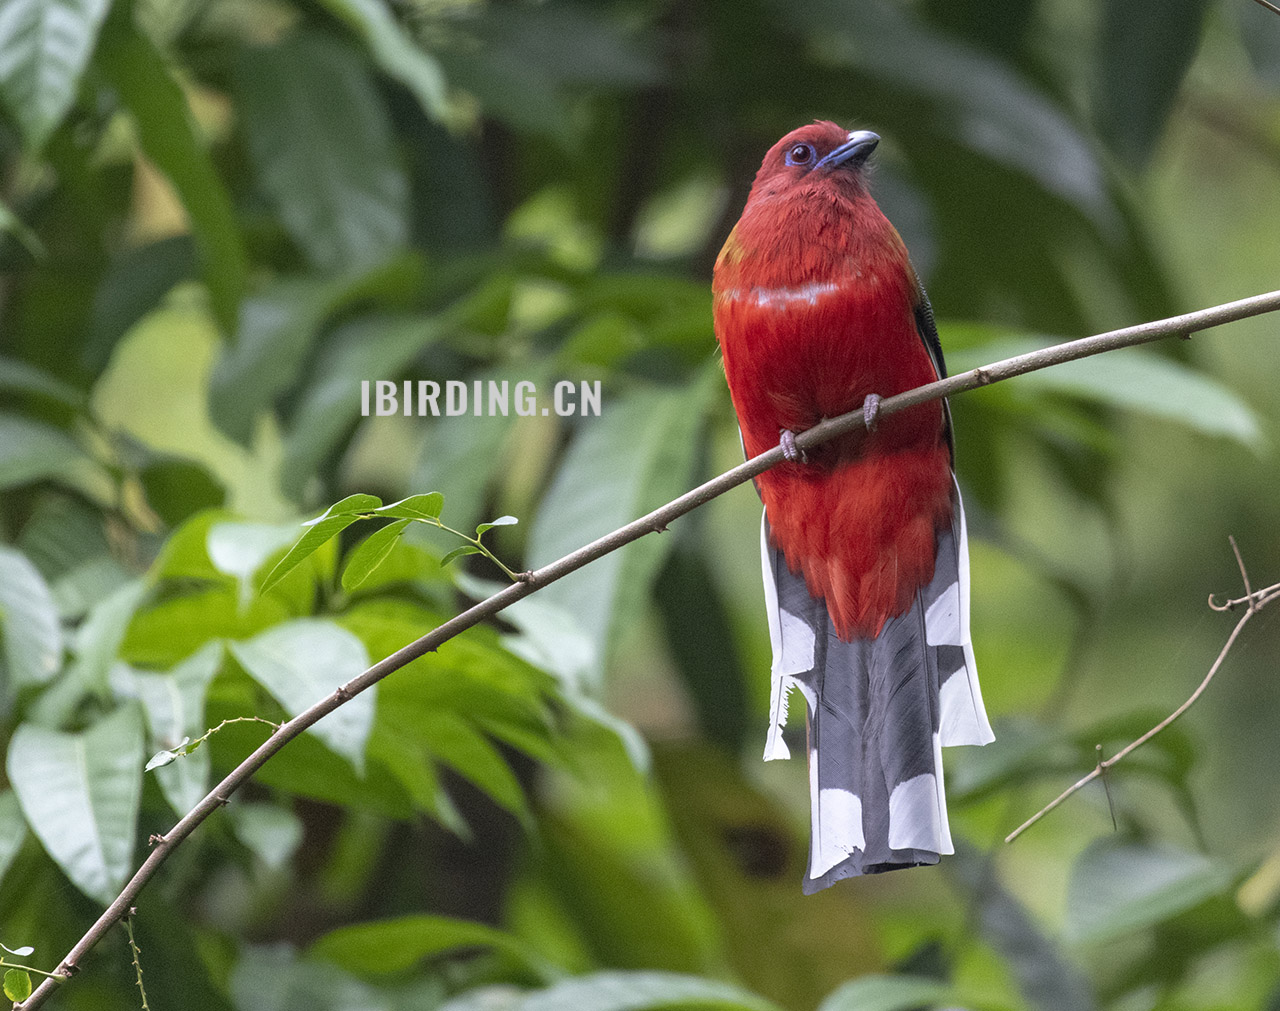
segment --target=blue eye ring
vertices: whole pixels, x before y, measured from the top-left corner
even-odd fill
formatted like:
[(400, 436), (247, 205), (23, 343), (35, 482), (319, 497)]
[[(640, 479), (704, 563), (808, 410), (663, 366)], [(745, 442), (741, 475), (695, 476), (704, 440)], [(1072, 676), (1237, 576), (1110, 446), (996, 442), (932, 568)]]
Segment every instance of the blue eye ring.
[(789, 148), (785, 156), (785, 163), (789, 166), (804, 166), (812, 163), (816, 154), (811, 144), (803, 143), (797, 143)]

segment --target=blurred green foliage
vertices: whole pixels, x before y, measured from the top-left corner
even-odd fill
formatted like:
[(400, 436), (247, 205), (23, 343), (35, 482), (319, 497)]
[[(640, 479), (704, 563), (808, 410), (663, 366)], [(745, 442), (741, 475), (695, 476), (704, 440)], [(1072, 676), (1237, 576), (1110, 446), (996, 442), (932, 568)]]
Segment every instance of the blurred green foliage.
[[(710, 331), (709, 268), (767, 146), (816, 116), (882, 133), (873, 189), (905, 237), (933, 298), (954, 369), (1033, 346), (1274, 288), (1280, 258), (1280, 19), (1247, 0), (919, 0), (594, 0), (2, 0), (0, 11), (0, 530), (0, 942), (36, 952), (2, 960), (51, 969), (169, 825), (258, 744), (279, 721), (493, 589), (502, 573), (479, 553), (439, 565), (457, 539), (403, 525), (360, 550), (368, 529), (331, 514), (317, 550), (267, 583), (304, 520), (346, 496), (443, 493), (443, 521), (459, 531), (510, 513), (484, 540), (513, 570), (549, 561), (735, 463), (740, 450)], [(802, 763), (760, 764), (769, 653), (757, 567), (758, 500), (745, 488), (539, 593), (393, 676), (291, 744), (181, 848), (142, 896), (135, 923), (151, 1007), (212, 1009), (772, 1009), (1280, 1009), (1277, 622), (1258, 617), (1201, 705), (1151, 744), (1008, 849), (999, 839), (1060, 789), (1174, 708), (1200, 679), (1230, 626), (1203, 598), (1240, 589), (1226, 534), (1237, 535), (1256, 586), (1280, 579), (1276, 322), (1263, 318), (1181, 343), (1084, 362), (956, 398), (959, 471), (972, 513), (975, 643), (998, 743), (947, 756), (958, 854), (937, 868), (850, 882), (802, 899), (807, 803)], [(601, 416), (360, 417), (360, 380), (601, 382)], [(115, 931), (50, 1007), (137, 1008), (127, 942)]]

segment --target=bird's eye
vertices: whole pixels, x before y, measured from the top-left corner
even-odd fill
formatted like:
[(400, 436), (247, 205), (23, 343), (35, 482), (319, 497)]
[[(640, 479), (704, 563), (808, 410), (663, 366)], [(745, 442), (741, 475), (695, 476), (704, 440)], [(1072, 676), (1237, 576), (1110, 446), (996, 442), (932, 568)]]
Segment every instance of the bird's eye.
[(801, 143), (792, 146), (787, 152), (785, 161), (787, 165), (798, 166), (807, 165), (813, 160), (814, 154), (814, 150), (810, 145)]

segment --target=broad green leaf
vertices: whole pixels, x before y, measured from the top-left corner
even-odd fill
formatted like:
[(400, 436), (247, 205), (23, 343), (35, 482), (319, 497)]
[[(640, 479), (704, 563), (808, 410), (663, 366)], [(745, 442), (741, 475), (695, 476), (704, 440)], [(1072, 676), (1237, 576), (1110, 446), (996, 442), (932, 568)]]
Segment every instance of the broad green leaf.
[[(538, 568), (639, 517), (688, 489), (698, 444), (696, 436), (712, 391), (718, 389), (719, 377), (708, 369), (686, 389), (644, 389), (609, 405), (600, 418), (586, 419), (565, 457), (533, 521), (528, 550), (530, 568)], [(593, 677), (597, 682), (620, 631), (639, 617), (670, 542), (659, 535), (643, 538), (546, 587), (538, 596), (574, 616), (594, 644)]]
[(22, 814), (16, 794), (10, 789), (0, 790), (0, 883), (26, 838), (27, 826)]
[(370, 265), (406, 243), (409, 187), (397, 159), (383, 103), (355, 52), (329, 38), (300, 30), (274, 46), (244, 50), (236, 61), (234, 79), (249, 152), (260, 186), (275, 205), (286, 228), (314, 266), (329, 272)]
[(345, 498), (331, 506), (322, 514), (304, 524), (305, 532), (268, 574), (258, 592), (264, 593), (275, 585), (294, 568), (328, 541), (360, 518), (359, 514), (372, 511), (381, 505), (381, 500), (374, 495), (356, 494)]
[(536, 975), (546, 975), (541, 958), (513, 935), (485, 924), (439, 916), (421, 914), (347, 926), (330, 931), (312, 945), (307, 954), (331, 962), (350, 972), (361, 974), (392, 974), (412, 969), (425, 959), (460, 948), (488, 948), (510, 956), (523, 967), (534, 970)]
[(200, 254), (203, 277), (208, 288), (215, 317), (225, 333), (233, 332), (246, 283), (247, 259), (229, 195), (194, 124), (185, 96), (151, 41), (132, 24), (131, 5), (119, 4), (118, 13), (107, 21), (96, 60), (134, 118), (142, 150), (174, 186), (190, 218)]
[(74, 657), (60, 677), (38, 697), (31, 710), (31, 719), (48, 726), (59, 726), (68, 719), (82, 699), (91, 694), (104, 700), (108, 695), (108, 676), (110, 668), (119, 655), (129, 626), (150, 589), (145, 580), (136, 579), (124, 584), (93, 606), (72, 637), (71, 648)]
[[(161, 673), (143, 671), (120, 665), (112, 671), (112, 682), (118, 694), (139, 699), (145, 713), (152, 749), (174, 749), (205, 733), (205, 697), (210, 683), (218, 671), (222, 658), (222, 643), (212, 642), (171, 670)], [(180, 815), (184, 815), (199, 802), (207, 791), (210, 757), (209, 748), (202, 747), (155, 770), (160, 786), (171, 807)]]
[(18, 1003), (24, 1001), (31, 995), (32, 985), (30, 974), (24, 970), (10, 969), (5, 972), (3, 986), (3, 992), (8, 999)]
[(26, 418), (0, 414), (0, 490), (48, 479), (65, 480), (68, 472), (86, 460), (78, 445), (63, 430), (41, 422)]
[(465, 717), (446, 712), (425, 712), (418, 715), (426, 748), (435, 757), (465, 777), (518, 818), (528, 827), (532, 827), (532, 819), (523, 789), (509, 766), (491, 742)]
[(79, 389), (28, 363), (15, 358), (0, 356), (0, 389), (39, 394), (72, 408), (78, 409), (84, 406), (85, 396)]
[(361, 416), (361, 381), (397, 376), (416, 355), (440, 335), (439, 322), (427, 316), (362, 316), (338, 327), (322, 347), (314, 371), (289, 418), (281, 480), (286, 493), (297, 495)]
[(518, 1005), (519, 1011), (645, 1011), (663, 1009), (722, 1011), (778, 1011), (777, 1005), (738, 987), (711, 979), (658, 971), (603, 971), (566, 980), (544, 990), (530, 994)]
[(920, 1007), (937, 1005), (952, 999), (952, 987), (933, 979), (909, 976), (868, 975), (858, 978), (842, 986), (828, 996), (819, 1007), (818, 1011), (914, 1011)]
[(0, 7), (0, 99), (21, 128), (28, 149), (38, 151), (63, 119), (74, 100), (78, 87), (110, 5), (110, 0), (6, 0)]
[[(236, 579), (238, 584), (242, 603), (247, 603), (253, 592), (253, 578), (269, 557), (293, 541), (297, 533), (296, 525), (219, 522), (210, 527), (206, 540), (206, 548), (209, 559), (217, 570)], [(284, 572), (275, 577), (273, 581), (277, 581)]]
[(1104, 174), (1093, 146), (1062, 107), (1004, 61), (935, 30), (921, 20), (915, 8), (871, 0), (850, 4), (829, 0), (798, 0), (773, 5), (822, 44), (826, 58), (870, 76), (881, 87), (891, 87), (905, 96), (925, 98), (936, 111), (926, 125), (949, 140), (1030, 177), (1045, 190), (1068, 202), (1095, 221), (1112, 224), (1115, 211), (1107, 191)]
[(1097, 83), (1093, 106), (1098, 129), (1116, 152), (1133, 168), (1141, 168), (1149, 158), (1175, 102), (1180, 85), (1198, 49), (1209, 5), (1205, 0), (1107, 0), (1102, 6), (1102, 21), (1097, 35), (1099, 43)]
[(142, 468), (139, 477), (148, 503), (166, 525), (176, 527), (203, 510), (221, 507), (226, 500), (227, 490), (202, 463), (174, 457), (159, 456)]
[(1100, 943), (1158, 924), (1230, 888), (1233, 877), (1227, 867), (1202, 854), (1120, 840), (1102, 839), (1085, 850), (1073, 865), (1068, 886), (1065, 931), (1073, 941)]
[[(1111, 406), (1136, 411), (1176, 422), (1208, 434), (1233, 439), (1258, 452), (1266, 445), (1256, 413), (1236, 394), (1209, 375), (1144, 349), (1133, 348), (1073, 361), (1011, 379), (1017, 390), (1048, 390), (1077, 396)], [(1007, 338), (952, 356), (952, 371), (957, 373), (977, 366), (1037, 350), (1044, 345), (1041, 341)]]
[(364, 40), (380, 69), (397, 80), (412, 92), (424, 111), (433, 118), (439, 119), (445, 113), (445, 81), (439, 66), (431, 55), (414, 43), (394, 18), (384, 0), (322, 0), (323, 5)]
[(303, 827), (299, 818), (291, 811), (276, 804), (247, 802), (233, 804), (229, 809), (230, 820), (237, 838), (255, 854), (269, 870), (277, 870), (283, 867), (293, 855), (303, 838)]
[(238, 1011), (388, 1011), (390, 1007), (386, 997), (372, 986), (357, 979), (331, 964), (300, 959), (288, 946), (271, 947), (245, 946), (230, 975), (229, 986), (231, 999)]
[[(369, 656), (364, 646), (356, 636), (334, 623), (318, 619), (299, 619), (273, 627), (250, 640), (228, 643), (230, 650), (247, 672), (273, 695), (291, 716), (296, 716), (369, 667)], [(348, 700), (309, 730), (337, 753), (348, 759), (359, 772), (363, 772), (365, 746), (373, 723), (376, 689), (372, 688)]]
[(30, 724), (19, 725), (11, 741), (6, 771), (28, 823), (48, 853), (79, 889), (98, 902), (109, 902), (122, 887), (131, 869), (144, 759), (142, 718), (136, 705), (126, 705), (82, 733), (63, 733)]
[[(6, 675), (14, 691), (28, 685), (45, 684), (56, 674), (61, 663), (63, 640), (58, 610), (48, 586), (36, 568), (21, 552), (0, 544), (0, 626), (3, 630), (4, 667), (0, 675)], [(8, 692), (0, 682), (0, 709)]]
[(347, 561), (342, 578), (342, 585), (345, 590), (350, 591), (356, 588), (377, 568), (393, 549), (411, 520), (403, 519), (388, 524), (375, 532), (353, 551)]
[(180, 281), (197, 276), (196, 248), (190, 235), (174, 236), (124, 251), (111, 264), (95, 292), (89, 329), (82, 353), (84, 366), (99, 373), (110, 359), (113, 349), (129, 330), (160, 303), (164, 296)]
[[(422, 284), (422, 260), (404, 253), (372, 268), (359, 269), (336, 277), (298, 276), (277, 279), (243, 303), (234, 345), (226, 351), (213, 370), (209, 394), (210, 414), (220, 429), (242, 444), (249, 445), (258, 416), (270, 407), (277, 396), (292, 386), (308, 366), (308, 356), (324, 322), (333, 314), (354, 303), (367, 299), (395, 302), (408, 300)], [(360, 376), (351, 375), (347, 394), (358, 404)]]
[(444, 503), (444, 496), (437, 492), (418, 494), (380, 508), (375, 511), (380, 515), (392, 517), (412, 519), (438, 519), (442, 514)]
[[(297, 615), (301, 609), (280, 592), (255, 597), (247, 608), (242, 606), (234, 587), (217, 586), (163, 598), (139, 612), (131, 623), (120, 651), (120, 656), (129, 663), (155, 669), (169, 669), (181, 662), (214, 638), (246, 639)], [(314, 591), (308, 587), (308, 595), (313, 597)]]

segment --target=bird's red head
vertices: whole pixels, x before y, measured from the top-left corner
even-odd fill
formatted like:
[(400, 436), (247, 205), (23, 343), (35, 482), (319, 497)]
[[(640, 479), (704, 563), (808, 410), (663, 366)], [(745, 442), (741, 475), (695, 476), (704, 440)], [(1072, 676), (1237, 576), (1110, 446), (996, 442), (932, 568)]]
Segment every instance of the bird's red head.
[(830, 121), (819, 121), (789, 132), (768, 151), (754, 182), (750, 199), (754, 201), (809, 190), (834, 190), (852, 198), (866, 192), (862, 169), (881, 138), (869, 131), (847, 131)]

